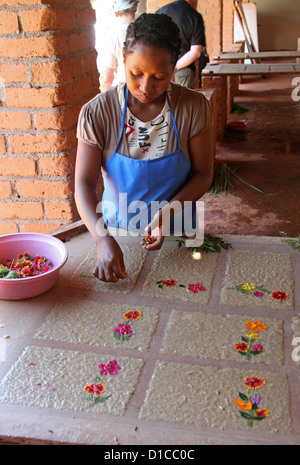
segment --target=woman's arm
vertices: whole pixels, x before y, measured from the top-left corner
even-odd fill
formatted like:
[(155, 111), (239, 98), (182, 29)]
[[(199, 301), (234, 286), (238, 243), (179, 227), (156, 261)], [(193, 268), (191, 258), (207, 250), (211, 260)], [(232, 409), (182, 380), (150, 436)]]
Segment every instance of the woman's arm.
[(114, 282), (127, 277), (127, 275), (124, 264), (122, 251), (114, 238), (110, 236), (101, 212), (97, 212), (97, 208), (99, 203), (99, 198), (97, 194), (97, 187), (99, 178), (101, 174), (101, 169), (102, 153), (100, 149), (78, 140), (75, 176), (75, 200), (78, 211), (81, 217), (91, 234), (97, 247), (97, 264), (94, 270), (93, 274), (101, 280), (107, 282)]
[(177, 71), (188, 66), (193, 63), (199, 58), (202, 52), (203, 46), (201, 45), (192, 45), (189, 51), (178, 60), (175, 67), (175, 71)]
[(163, 242), (166, 233), (170, 225), (162, 224), (162, 218), (172, 218), (179, 208), (183, 209), (185, 201), (195, 202), (201, 198), (207, 191), (212, 183), (214, 164), (213, 139), (213, 131), (212, 127), (192, 138), (189, 142), (189, 151), (191, 166), (191, 176), (187, 182), (168, 204), (159, 211), (149, 226), (148, 229), (156, 239), (153, 244), (146, 245), (143, 239), (142, 244), (149, 250), (155, 250), (160, 248)]

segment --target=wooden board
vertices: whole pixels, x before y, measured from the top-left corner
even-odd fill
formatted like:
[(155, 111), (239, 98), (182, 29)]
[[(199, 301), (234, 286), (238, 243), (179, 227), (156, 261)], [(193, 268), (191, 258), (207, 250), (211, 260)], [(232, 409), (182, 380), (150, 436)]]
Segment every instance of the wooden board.
[(293, 50), (295, 51), (273, 51), (255, 52), (249, 53), (251, 52), (233, 52), (235, 53), (228, 52), (220, 53), (214, 60), (240, 60), (256, 58), (261, 59), (268, 59), (291, 58), (300, 58), (300, 51)]
[(203, 75), (235, 75), (268, 74), (300, 74), (300, 64), (296, 63), (270, 64), (234, 64), (236, 63), (229, 64), (211, 63), (206, 66), (202, 72)]

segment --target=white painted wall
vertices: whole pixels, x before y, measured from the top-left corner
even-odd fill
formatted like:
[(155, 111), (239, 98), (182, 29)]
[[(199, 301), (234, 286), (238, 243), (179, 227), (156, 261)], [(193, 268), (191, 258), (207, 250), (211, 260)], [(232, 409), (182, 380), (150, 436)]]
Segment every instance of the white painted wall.
[(300, 0), (256, 0), (251, 3), (256, 3), (257, 7), (258, 36), (259, 40), (259, 47), (261, 51), (268, 50), (297, 50), (297, 45), (298, 37), (300, 37)]

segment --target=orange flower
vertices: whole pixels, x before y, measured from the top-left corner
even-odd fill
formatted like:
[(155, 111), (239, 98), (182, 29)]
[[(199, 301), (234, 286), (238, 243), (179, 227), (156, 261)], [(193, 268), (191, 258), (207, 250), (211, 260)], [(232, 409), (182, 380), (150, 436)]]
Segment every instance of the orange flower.
[(268, 328), (268, 325), (263, 325), (261, 320), (257, 320), (255, 323), (251, 321), (247, 321), (247, 322), (244, 328), (252, 330), (252, 332), (256, 333), (263, 330)]
[(250, 402), (245, 402), (240, 399), (235, 399), (234, 401), (238, 406), (239, 410), (246, 411), (252, 410), (252, 403)]

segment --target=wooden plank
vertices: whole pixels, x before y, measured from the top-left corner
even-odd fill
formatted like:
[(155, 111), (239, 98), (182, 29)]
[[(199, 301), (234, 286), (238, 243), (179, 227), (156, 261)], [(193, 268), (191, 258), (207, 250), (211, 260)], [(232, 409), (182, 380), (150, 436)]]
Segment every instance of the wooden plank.
[(202, 72), (203, 75), (239, 75), (262, 74), (300, 74), (300, 64), (296, 63), (269, 64), (237, 64), (233, 63), (231, 64), (209, 63)]
[[(243, 25), (243, 30), (245, 29), (248, 35), (248, 38), (250, 43), (250, 47), (248, 47), (248, 50), (251, 52), (257, 52), (251, 33), (248, 26), (247, 21), (244, 10), (243, 5), (241, 0), (234, 0), (234, 4), (236, 5), (236, 10), (239, 14), (241, 18)], [(253, 61), (256, 62), (256, 60)]]
[(215, 59), (218, 60), (239, 60), (255, 58), (264, 59), (269, 59), (292, 58), (300, 58), (300, 51), (294, 51), (276, 51), (254, 52), (250, 53), (244, 52), (224, 52), (219, 54)]
[[(247, 48), (250, 52), (254, 52), (256, 51), (255, 48), (252, 47), (251, 38), (252, 37), (249, 38), (245, 29), (245, 27), (241, 11), (240, 10), (239, 6), (236, 0), (234, 0), (233, 3), (234, 8), (236, 16), (239, 22), (241, 28), (243, 32)], [(255, 60), (251, 60), (254, 62), (255, 62)]]
[(63, 241), (64, 242), (68, 241), (73, 237), (77, 235), (87, 231), (87, 227), (85, 225), (82, 220), (80, 220), (64, 226), (54, 231), (47, 233)]

